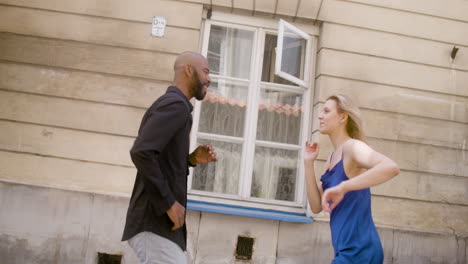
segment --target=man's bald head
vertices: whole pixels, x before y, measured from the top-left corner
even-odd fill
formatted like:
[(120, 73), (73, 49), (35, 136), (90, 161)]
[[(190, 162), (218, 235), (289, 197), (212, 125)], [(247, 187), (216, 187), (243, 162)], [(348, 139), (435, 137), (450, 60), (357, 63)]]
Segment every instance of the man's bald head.
[(174, 85), (178, 87), (182, 90), (186, 90), (189, 98), (194, 97), (198, 100), (202, 100), (211, 81), (209, 75), (209, 71), (208, 62), (206, 58), (199, 53), (187, 51), (180, 54), (176, 59), (174, 65)]
[(194, 66), (197, 65), (206, 60), (204, 56), (198, 53), (189, 51), (188, 51), (181, 53), (176, 59), (176, 60), (174, 64), (174, 70), (175, 72), (179, 71), (186, 65), (190, 65)]

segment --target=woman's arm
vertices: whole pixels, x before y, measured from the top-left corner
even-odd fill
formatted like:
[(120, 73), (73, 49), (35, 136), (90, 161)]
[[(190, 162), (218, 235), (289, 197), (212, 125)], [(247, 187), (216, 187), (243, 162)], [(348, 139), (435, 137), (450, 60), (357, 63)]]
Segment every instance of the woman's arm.
[(350, 140), (349, 144), (345, 150), (345, 153), (349, 153), (351, 158), (358, 166), (368, 170), (363, 173), (349, 180), (341, 183), (346, 192), (356, 190), (372, 187), (378, 185), (387, 181), (399, 174), (399, 167), (394, 161), (382, 154), (373, 150), (373, 149), (363, 142), (358, 140)]
[(304, 155), (305, 175), (306, 181), (306, 187), (308, 199), (311, 209), (314, 214), (320, 213), (322, 211), (321, 200), (322, 189), (317, 185), (315, 173), (314, 162), (318, 155), (319, 149), (318, 143), (312, 143), (306, 142), (305, 150)]
[(358, 167), (366, 169), (368, 170), (346, 181), (344, 181), (337, 186), (329, 189), (322, 195), (322, 206), (325, 211), (330, 211), (337, 206), (347, 192), (357, 190), (363, 189), (378, 185), (398, 175), (399, 173), (399, 167), (394, 161), (382, 154), (375, 151), (362, 141), (352, 139), (345, 143), (344, 150), (349, 159), (356, 163)]

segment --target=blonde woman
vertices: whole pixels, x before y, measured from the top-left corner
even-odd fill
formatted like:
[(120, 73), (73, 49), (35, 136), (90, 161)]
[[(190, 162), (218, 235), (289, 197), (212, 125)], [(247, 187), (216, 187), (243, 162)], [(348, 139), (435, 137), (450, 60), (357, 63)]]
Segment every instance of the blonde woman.
[(353, 105), (348, 97), (339, 94), (330, 96), (326, 101), (318, 117), (320, 124), (320, 133), (328, 136), (334, 148), (326, 163), (326, 171), (321, 177), (321, 186), (317, 186), (314, 168), (314, 163), (319, 153), (319, 144), (306, 142), (304, 159), (308, 199), (313, 213), (324, 211), (330, 212), (330, 224), (335, 257), (331, 264), (346, 263), (383, 263), (383, 251), (377, 231), (372, 218), (371, 209), (371, 200), (370, 187), (383, 183), (399, 174), (399, 168), (395, 162), (382, 154), (375, 151), (364, 142), (364, 134), (362, 130), (362, 125), (358, 109)]

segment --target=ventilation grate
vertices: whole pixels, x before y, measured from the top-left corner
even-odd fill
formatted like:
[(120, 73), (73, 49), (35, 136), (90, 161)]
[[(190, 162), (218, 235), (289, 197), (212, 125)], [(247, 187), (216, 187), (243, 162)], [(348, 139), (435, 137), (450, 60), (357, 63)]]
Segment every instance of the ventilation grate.
[(115, 255), (104, 253), (98, 252), (98, 264), (121, 264), (122, 255)]
[(251, 260), (252, 258), (253, 250), (254, 238), (242, 236), (238, 236), (235, 257), (239, 260)]

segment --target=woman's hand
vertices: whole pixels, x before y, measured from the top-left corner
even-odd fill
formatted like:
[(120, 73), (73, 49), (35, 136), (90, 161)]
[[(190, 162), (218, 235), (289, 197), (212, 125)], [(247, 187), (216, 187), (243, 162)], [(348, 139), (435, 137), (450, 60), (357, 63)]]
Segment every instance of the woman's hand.
[(318, 143), (313, 143), (305, 142), (304, 158), (305, 172), (307, 195), (308, 199), (311, 209), (314, 214), (320, 213), (322, 211), (321, 202), (321, 197), (322, 189), (317, 185), (315, 173), (314, 162), (317, 159), (319, 151), (319, 147)]
[(312, 161), (312, 162), (316, 160), (318, 156), (319, 152), (319, 147), (318, 143), (315, 142), (313, 143), (312, 144), (307, 141), (305, 144), (304, 158), (304, 162), (306, 163)]
[(323, 210), (327, 212), (331, 212), (342, 200), (343, 199), (346, 192), (342, 185), (341, 184), (336, 186), (335, 186), (328, 189), (323, 193), (322, 198), (322, 206)]

